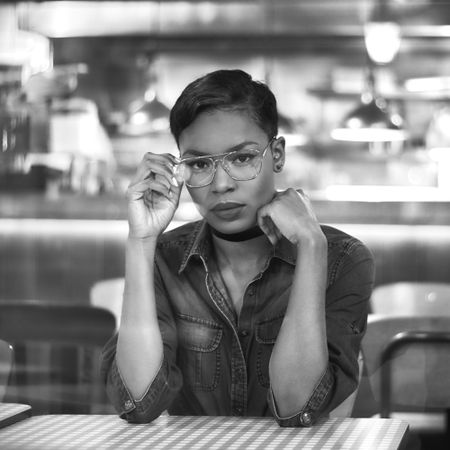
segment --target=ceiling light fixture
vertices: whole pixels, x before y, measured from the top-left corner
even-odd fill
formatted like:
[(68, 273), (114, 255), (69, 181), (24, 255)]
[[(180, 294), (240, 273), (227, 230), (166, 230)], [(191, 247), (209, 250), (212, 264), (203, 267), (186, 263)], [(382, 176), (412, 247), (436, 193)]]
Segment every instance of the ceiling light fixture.
[(161, 17), (160, 10), (162, 3), (158, 2), (156, 39), (154, 45), (154, 49), (151, 54), (143, 55), (137, 58), (137, 64), (141, 69), (146, 89), (143, 97), (131, 103), (128, 108), (125, 122), (120, 125), (119, 132), (125, 135), (134, 136), (142, 136), (155, 133), (167, 133), (170, 128), (170, 109), (157, 98), (157, 71), (155, 65), (155, 56), (158, 51), (158, 44), (160, 36)]
[(332, 130), (331, 135), (333, 139), (341, 141), (368, 142), (385, 142), (404, 141), (407, 137), (406, 133), (402, 126), (403, 121), (400, 115), (390, 113), (387, 106), (387, 102), (381, 97), (376, 94), (374, 84), (374, 76), (373, 69), (369, 67), (366, 82), (365, 90), (361, 96), (361, 101), (359, 105), (344, 117), (340, 125), (336, 128)]
[(376, 0), (369, 18), (364, 27), (364, 35), (365, 45), (369, 56), (374, 63), (379, 64), (388, 64), (394, 59), (399, 50), (401, 42), (401, 31), (399, 26), (388, 6), (388, 0)]
[(408, 137), (403, 127), (403, 121), (400, 115), (390, 113), (386, 100), (377, 94), (375, 87), (375, 64), (386, 64), (391, 62), (397, 53), (400, 46), (400, 29), (397, 23), (390, 19), (388, 13), (387, 0), (377, 0), (369, 20), (366, 24), (364, 30), (364, 39), (368, 63), (366, 81), (360, 104), (349, 113), (345, 117), (339, 126), (331, 131), (332, 139), (343, 141), (368, 142), (388, 142), (403, 141)]

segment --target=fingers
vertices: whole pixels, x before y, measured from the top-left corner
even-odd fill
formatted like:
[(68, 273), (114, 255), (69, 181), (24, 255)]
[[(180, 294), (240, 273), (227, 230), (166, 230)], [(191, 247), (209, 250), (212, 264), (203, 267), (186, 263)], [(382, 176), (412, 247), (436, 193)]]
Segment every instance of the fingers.
[(274, 245), (284, 236), (292, 242), (296, 243), (303, 239), (308, 237), (317, 228), (318, 223), (311, 206), (310, 200), (302, 190), (297, 191), (291, 188), (284, 191), (276, 192), (274, 196), (270, 202), (259, 209), (257, 215), (258, 224), (273, 245)]
[(310, 200), (306, 193), (301, 189), (297, 189), (289, 188), (285, 190), (277, 192), (271, 202), (275, 205), (279, 204), (283, 204), (294, 210), (298, 210), (298, 212), (305, 213), (313, 217), (315, 217)]
[(143, 198), (148, 202), (150, 195), (143, 197), (145, 193), (151, 194), (153, 192), (158, 195), (162, 195), (169, 199), (176, 198), (177, 202), (181, 191), (182, 183), (175, 174), (175, 166), (177, 158), (169, 154), (159, 154), (147, 153), (138, 167), (134, 178), (129, 187), (127, 194), (128, 198), (135, 200), (139, 200)]
[(154, 191), (167, 197), (173, 196), (173, 193), (171, 191), (171, 186), (166, 183), (167, 182), (162, 182), (158, 180), (154, 176), (130, 185), (130, 194), (136, 194), (135, 197), (140, 198), (149, 190)]
[(152, 173), (160, 175), (166, 178), (169, 183), (174, 179), (175, 165), (178, 160), (174, 155), (168, 154), (156, 154), (149, 152), (144, 155), (142, 160), (137, 169), (135, 177), (133, 181), (136, 182), (148, 177)]

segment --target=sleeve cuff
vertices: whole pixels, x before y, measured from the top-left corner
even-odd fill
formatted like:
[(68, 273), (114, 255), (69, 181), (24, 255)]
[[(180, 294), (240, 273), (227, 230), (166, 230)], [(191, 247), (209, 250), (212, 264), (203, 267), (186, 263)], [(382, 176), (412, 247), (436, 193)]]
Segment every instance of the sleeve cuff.
[(125, 419), (131, 422), (148, 422), (159, 416), (162, 411), (156, 410), (159, 402), (159, 398), (166, 389), (168, 373), (168, 367), (165, 358), (162, 359), (161, 365), (155, 377), (148, 387), (143, 396), (139, 400), (134, 399), (125, 384), (119, 370), (115, 358), (112, 363), (109, 375), (116, 392), (119, 394), (115, 396), (116, 403), (115, 406), (121, 418)]
[(327, 368), (314, 389), (312, 394), (305, 406), (297, 413), (288, 417), (281, 417), (278, 412), (272, 389), (271, 386), (268, 391), (268, 402), (273, 415), (281, 427), (308, 427), (313, 425), (321, 415), (327, 403), (327, 399), (332, 390), (333, 382), (333, 375), (328, 365)]

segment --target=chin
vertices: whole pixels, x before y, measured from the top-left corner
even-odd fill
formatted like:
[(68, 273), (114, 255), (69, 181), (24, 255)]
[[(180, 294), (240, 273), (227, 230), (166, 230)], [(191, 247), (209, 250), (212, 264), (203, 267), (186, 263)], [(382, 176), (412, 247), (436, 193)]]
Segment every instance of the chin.
[(220, 232), (228, 234), (241, 232), (247, 230), (255, 225), (256, 225), (256, 217), (252, 220), (246, 219), (242, 219), (230, 221), (219, 220), (214, 217), (214, 218), (206, 216), (205, 219), (209, 225)]

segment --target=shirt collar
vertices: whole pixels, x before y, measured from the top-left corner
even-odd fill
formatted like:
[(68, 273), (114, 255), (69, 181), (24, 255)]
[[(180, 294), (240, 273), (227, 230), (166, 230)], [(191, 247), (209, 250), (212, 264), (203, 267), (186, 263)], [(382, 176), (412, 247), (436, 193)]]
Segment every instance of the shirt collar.
[[(178, 271), (179, 274), (184, 271), (191, 258), (198, 257), (202, 260), (205, 265), (205, 269), (207, 269), (206, 265), (211, 253), (211, 248), (212, 244), (211, 233), (209, 226), (205, 220), (198, 221), (193, 230), (191, 239), (187, 247)], [(297, 254), (297, 249), (295, 245), (290, 242), (287, 238), (282, 237), (273, 249), (270, 259), (277, 258), (289, 264), (294, 265), (296, 264)]]
[(206, 263), (210, 254), (211, 244), (211, 240), (209, 228), (208, 224), (205, 220), (201, 220), (196, 223), (194, 228), (192, 232), (191, 239), (187, 247), (183, 257), (182, 262), (179, 268), (178, 272), (179, 274), (184, 271), (191, 258), (195, 257), (199, 257), (203, 260), (206, 270)]

